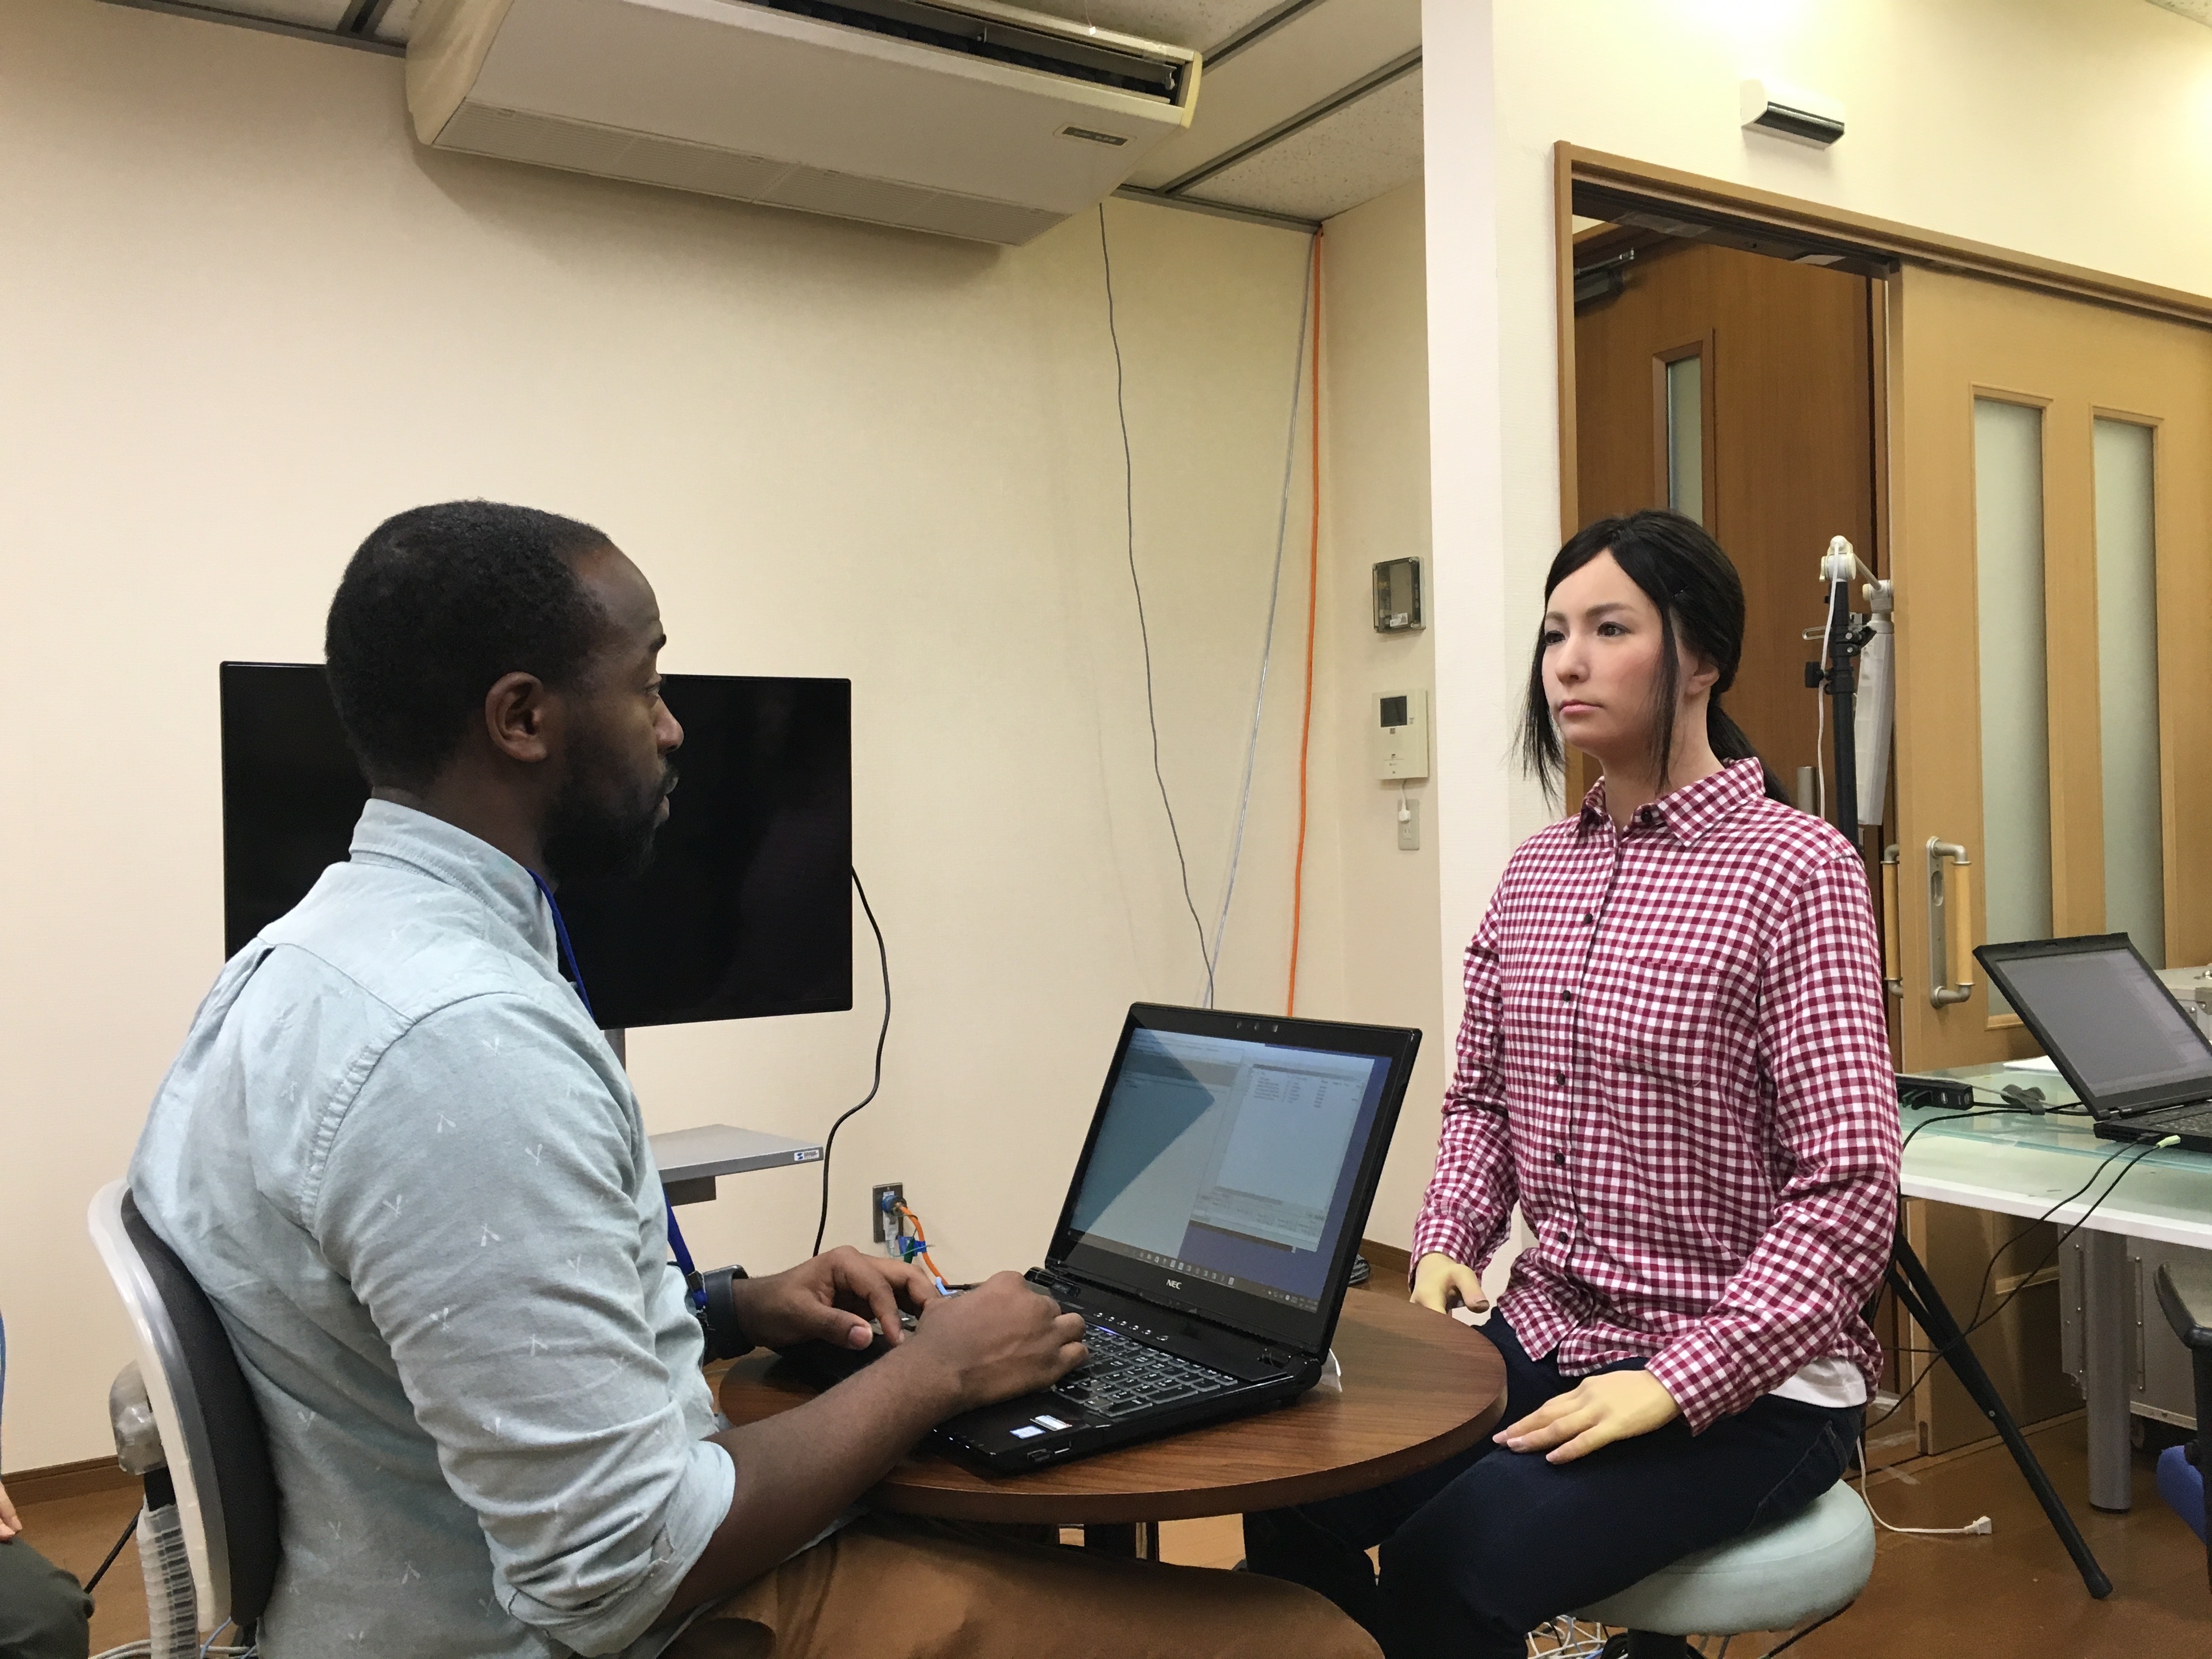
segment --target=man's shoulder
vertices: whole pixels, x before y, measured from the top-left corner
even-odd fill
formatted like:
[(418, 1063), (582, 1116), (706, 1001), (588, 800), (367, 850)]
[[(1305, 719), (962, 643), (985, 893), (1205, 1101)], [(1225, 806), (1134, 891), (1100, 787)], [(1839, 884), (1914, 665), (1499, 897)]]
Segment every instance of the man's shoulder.
[(253, 945), (269, 957), (258, 974), (279, 981), (309, 981), (319, 996), (340, 1001), (354, 999), (386, 1012), (386, 1024), (405, 1029), (458, 1003), (506, 995), (536, 1003), (561, 990), (536, 962), (520, 953), (512, 931), (471, 895), (415, 872), (351, 862), (331, 866), (297, 907), (264, 929)]

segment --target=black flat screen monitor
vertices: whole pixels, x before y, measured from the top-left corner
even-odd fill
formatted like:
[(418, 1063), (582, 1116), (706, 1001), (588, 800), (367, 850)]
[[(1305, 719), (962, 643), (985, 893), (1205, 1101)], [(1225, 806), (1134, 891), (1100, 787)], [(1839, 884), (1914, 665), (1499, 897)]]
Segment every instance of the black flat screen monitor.
[[(565, 883), (558, 896), (594, 1012), (602, 1026), (612, 1028), (844, 1010), (852, 1006), (849, 680), (667, 674), (663, 696), (686, 733), (677, 760), (681, 777), (650, 868), (633, 882)], [(226, 952), (235, 955), (264, 927), (299, 902), (328, 865), (343, 860), (368, 790), (343, 735), (321, 665), (222, 663), (221, 672)]]

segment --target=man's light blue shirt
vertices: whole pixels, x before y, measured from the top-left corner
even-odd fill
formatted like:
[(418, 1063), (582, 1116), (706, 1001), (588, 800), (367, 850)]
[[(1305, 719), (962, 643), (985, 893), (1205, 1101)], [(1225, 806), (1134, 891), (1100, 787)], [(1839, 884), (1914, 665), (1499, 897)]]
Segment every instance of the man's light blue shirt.
[(213, 1298), (240, 1352), (266, 1424), (280, 1495), (283, 1560), (260, 1645), (270, 1659), (379, 1652), (418, 1658), (659, 1652), (668, 1633), (647, 1634), (728, 1509), (735, 1480), (700, 1369), (702, 1340), (666, 1257), (664, 1200), (636, 1103), (621, 1067), (557, 967), (550, 913), (525, 867), (458, 827), (402, 806), (371, 800), (344, 862), (224, 968), (155, 1102), (130, 1172), (137, 1204)]

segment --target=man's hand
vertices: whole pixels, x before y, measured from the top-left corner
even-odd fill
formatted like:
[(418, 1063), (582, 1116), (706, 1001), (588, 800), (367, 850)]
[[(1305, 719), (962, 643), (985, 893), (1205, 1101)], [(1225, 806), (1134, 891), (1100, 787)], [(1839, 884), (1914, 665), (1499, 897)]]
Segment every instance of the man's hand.
[(909, 1349), (913, 1360), (936, 1366), (949, 1383), (953, 1411), (969, 1409), (1049, 1386), (1087, 1358), (1081, 1315), (1062, 1313), (1054, 1301), (1036, 1292), (1019, 1274), (1004, 1271), (975, 1288), (951, 1298), (938, 1298), (925, 1309)]
[(868, 1256), (848, 1246), (837, 1248), (774, 1276), (736, 1280), (731, 1287), (732, 1302), (745, 1334), (761, 1346), (781, 1349), (813, 1340), (854, 1350), (868, 1347), (874, 1338), (867, 1322), (871, 1316), (880, 1323), (886, 1341), (896, 1346), (904, 1337), (898, 1316), (902, 1302), (912, 1310), (941, 1299), (928, 1276), (917, 1266), (889, 1258)]
[(1547, 1462), (1557, 1464), (1572, 1462), (1608, 1443), (1650, 1432), (1674, 1420), (1680, 1412), (1664, 1385), (1644, 1369), (1597, 1374), (1583, 1378), (1575, 1389), (1552, 1399), (1536, 1411), (1494, 1435), (1494, 1441), (1516, 1452), (1547, 1451)]
[[(797, 1407), (712, 1437), (731, 1456), (736, 1472), (733, 1495), (724, 1521), (669, 1601), (664, 1623), (755, 1579), (792, 1555), (884, 1475), (930, 1427), (952, 1413), (1050, 1385), (1086, 1358), (1081, 1316), (1066, 1314), (1011, 1272), (951, 1298), (926, 1295), (927, 1285), (898, 1278), (901, 1264), (842, 1249), (776, 1279), (840, 1273), (908, 1286), (922, 1308), (920, 1325), (904, 1345)], [(778, 1281), (739, 1281), (759, 1295)], [(896, 1330), (896, 1310), (886, 1301), (886, 1327)], [(753, 1304), (742, 1303), (740, 1318), (754, 1319)], [(777, 1304), (805, 1300), (775, 1291)], [(823, 1317), (818, 1296), (811, 1316)]]
[(0, 1486), (0, 1542), (9, 1541), (20, 1534), (21, 1528), (21, 1522), (3, 1486)]
[(1424, 1255), (1415, 1267), (1413, 1285), (1410, 1298), (1414, 1304), (1440, 1313), (1449, 1313), (1455, 1306), (1464, 1306), (1474, 1311), (1483, 1311), (1491, 1306), (1476, 1271), (1441, 1252), (1431, 1252)]

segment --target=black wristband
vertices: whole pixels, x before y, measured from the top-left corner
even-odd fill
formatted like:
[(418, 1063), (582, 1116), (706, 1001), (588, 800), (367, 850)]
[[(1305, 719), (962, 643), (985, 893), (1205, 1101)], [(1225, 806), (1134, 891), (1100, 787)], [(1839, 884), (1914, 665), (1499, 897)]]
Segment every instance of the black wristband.
[(744, 1331), (738, 1318), (732, 1287), (735, 1282), (750, 1277), (742, 1266), (731, 1266), (713, 1270), (702, 1275), (701, 1285), (705, 1304), (694, 1310), (705, 1337), (705, 1359), (709, 1362), (733, 1359), (750, 1352), (757, 1346)]

